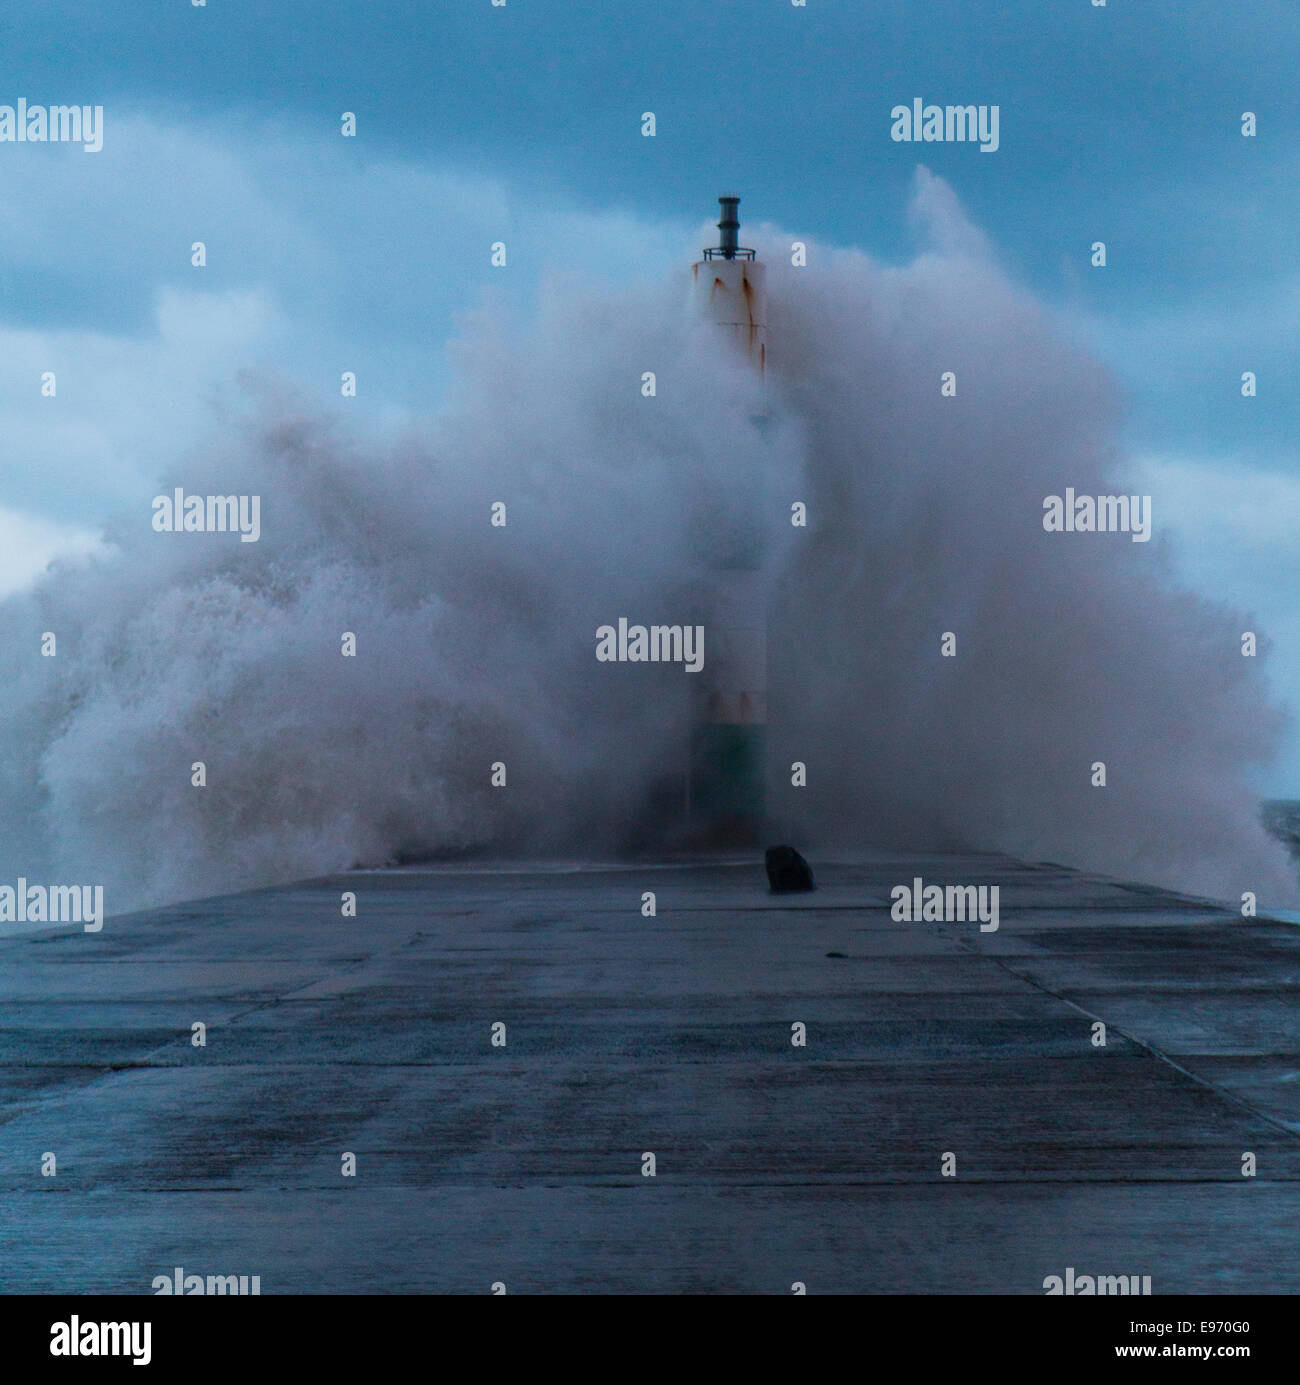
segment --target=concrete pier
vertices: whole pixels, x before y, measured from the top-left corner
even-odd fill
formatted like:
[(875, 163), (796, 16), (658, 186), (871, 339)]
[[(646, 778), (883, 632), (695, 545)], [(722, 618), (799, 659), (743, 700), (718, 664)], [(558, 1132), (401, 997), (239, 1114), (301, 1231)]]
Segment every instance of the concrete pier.
[[(358, 873), (110, 919), (98, 936), (67, 927), (0, 942), (0, 1267), (4, 1292), (148, 1292), (159, 1274), (260, 1275), (263, 1292), (510, 1292), (791, 1292), (1041, 1292), (1047, 1275), (1149, 1275), (1158, 1293), (1300, 1292), (1294, 1230), (1300, 1218), (1300, 932), (1286, 923), (1243, 919), (1207, 902), (1006, 857), (881, 857), (839, 866), (814, 858), (815, 895), (771, 897), (758, 852), (751, 862), (605, 869), (451, 869)], [(891, 921), (888, 891), (912, 880), (1000, 885), (1001, 927)], [(358, 893), (358, 917), (341, 917), (344, 890)], [(207, 1025), (207, 1047), (191, 1046), (193, 1023)], [(656, 893), (656, 917), (642, 916), (643, 891)], [(356, 1177), (341, 1176), (343, 1153), (356, 1155)], [(506, 1025), (506, 1046), (492, 1047), (493, 1023)]]

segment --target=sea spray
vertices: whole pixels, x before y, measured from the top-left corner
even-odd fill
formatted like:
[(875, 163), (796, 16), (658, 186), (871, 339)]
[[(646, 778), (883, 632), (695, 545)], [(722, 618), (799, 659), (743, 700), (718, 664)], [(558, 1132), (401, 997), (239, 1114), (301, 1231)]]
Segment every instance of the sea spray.
[[(1291, 888), (1282, 853), (1260, 828), (1247, 774), (1273, 752), (1282, 722), (1237, 646), (1240, 618), (1175, 588), (1156, 494), (1150, 544), (1043, 532), (1042, 498), (1071, 486), (1100, 494), (1126, 488), (1113, 386), (1094, 360), (1001, 272), (942, 184), (922, 174), (916, 200), (929, 248), (901, 269), (814, 245), (799, 268), (775, 231), (753, 237), (769, 267), (771, 350), (765, 387), (689, 317), (683, 281), (621, 293), (566, 282), (525, 327), (488, 308), (470, 318), (453, 350), (458, 383), (449, 409), (386, 449), (355, 443), (331, 411), (281, 385), (262, 383), (248, 415), (218, 420), (209, 447), (184, 459), (108, 527), (110, 554), (59, 566), (0, 610), (10, 675), (2, 691), (3, 871), (105, 882), (118, 906), (161, 902), (437, 852), (623, 853), (670, 834), (689, 731), (688, 680), (674, 664), (596, 661), (593, 632), (620, 610), (657, 625), (693, 623), (711, 535), (723, 548), (742, 524), (756, 469), (769, 495), (769, 802), (809, 846), (999, 849), (1230, 898), (1249, 888), (1269, 900)], [(244, 545), (221, 533), (155, 533), (149, 502), (176, 486), (193, 495), (261, 495), (260, 541)], [(45, 631), (58, 632), (58, 657), (38, 657)], [(792, 505), (806, 505), (807, 528), (790, 525)]]

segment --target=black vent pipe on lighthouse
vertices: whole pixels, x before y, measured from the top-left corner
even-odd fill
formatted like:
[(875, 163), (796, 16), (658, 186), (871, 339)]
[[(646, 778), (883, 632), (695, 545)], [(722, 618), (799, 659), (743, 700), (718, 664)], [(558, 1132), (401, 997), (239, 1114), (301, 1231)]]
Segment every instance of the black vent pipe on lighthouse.
[(724, 259), (734, 259), (739, 246), (738, 239), (739, 223), (737, 212), (739, 197), (731, 196), (720, 196), (719, 200), (722, 216), (717, 225), (721, 233), (720, 249)]

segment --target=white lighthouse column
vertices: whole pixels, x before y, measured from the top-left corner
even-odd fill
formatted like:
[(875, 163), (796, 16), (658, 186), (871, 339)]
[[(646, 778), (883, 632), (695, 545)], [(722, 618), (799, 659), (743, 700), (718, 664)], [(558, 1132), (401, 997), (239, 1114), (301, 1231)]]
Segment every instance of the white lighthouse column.
[[(737, 845), (757, 842), (765, 813), (767, 688), (766, 613), (763, 571), (765, 478), (755, 474), (745, 493), (735, 497), (729, 509), (730, 533), (716, 536), (708, 588), (704, 594), (706, 659), (696, 693), (691, 742), (689, 799), (692, 830), (711, 841)], [(735, 198), (722, 198), (721, 242), (694, 265), (693, 296), (697, 313), (717, 328), (723, 348), (735, 352), (762, 375), (766, 368), (767, 328), (764, 267), (754, 258), (755, 252), (739, 246)]]
[(693, 296), (696, 310), (704, 320), (715, 324), (731, 342), (737, 351), (745, 355), (760, 373), (765, 371), (767, 344), (765, 266), (755, 259), (705, 258), (693, 265)]

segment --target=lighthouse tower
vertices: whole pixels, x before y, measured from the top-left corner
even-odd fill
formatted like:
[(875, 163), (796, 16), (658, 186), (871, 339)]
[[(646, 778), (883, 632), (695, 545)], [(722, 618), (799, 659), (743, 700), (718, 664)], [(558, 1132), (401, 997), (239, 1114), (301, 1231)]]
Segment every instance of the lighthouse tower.
[[(760, 839), (765, 810), (766, 670), (766, 612), (763, 582), (765, 482), (756, 463), (741, 493), (733, 497), (720, 533), (711, 536), (708, 588), (703, 594), (707, 657), (693, 696), (688, 802), (690, 829), (697, 839), (720, 845), (752, 845)], [(693, 294), (697, 313), (716, 328), (725, 344), (762, 376), (767, 366), (767, 325), (764, 269), (753, 250), (739, 245), (738, 197), (721, 196), (720, 245), (703, 250), (703, 258), (693, 266)]]
[(739, 246), (738, 197), (719, 197), (722, 217), (717, 224), (720, 232), (720, 245), (703, 250), (703, 259), (693, 266), (696, 307), (702, 316), (722, 329), (748, 357), (761, 374), (766, 366), (767, 336), (765, 268), (757, 259), (755, 250)]

